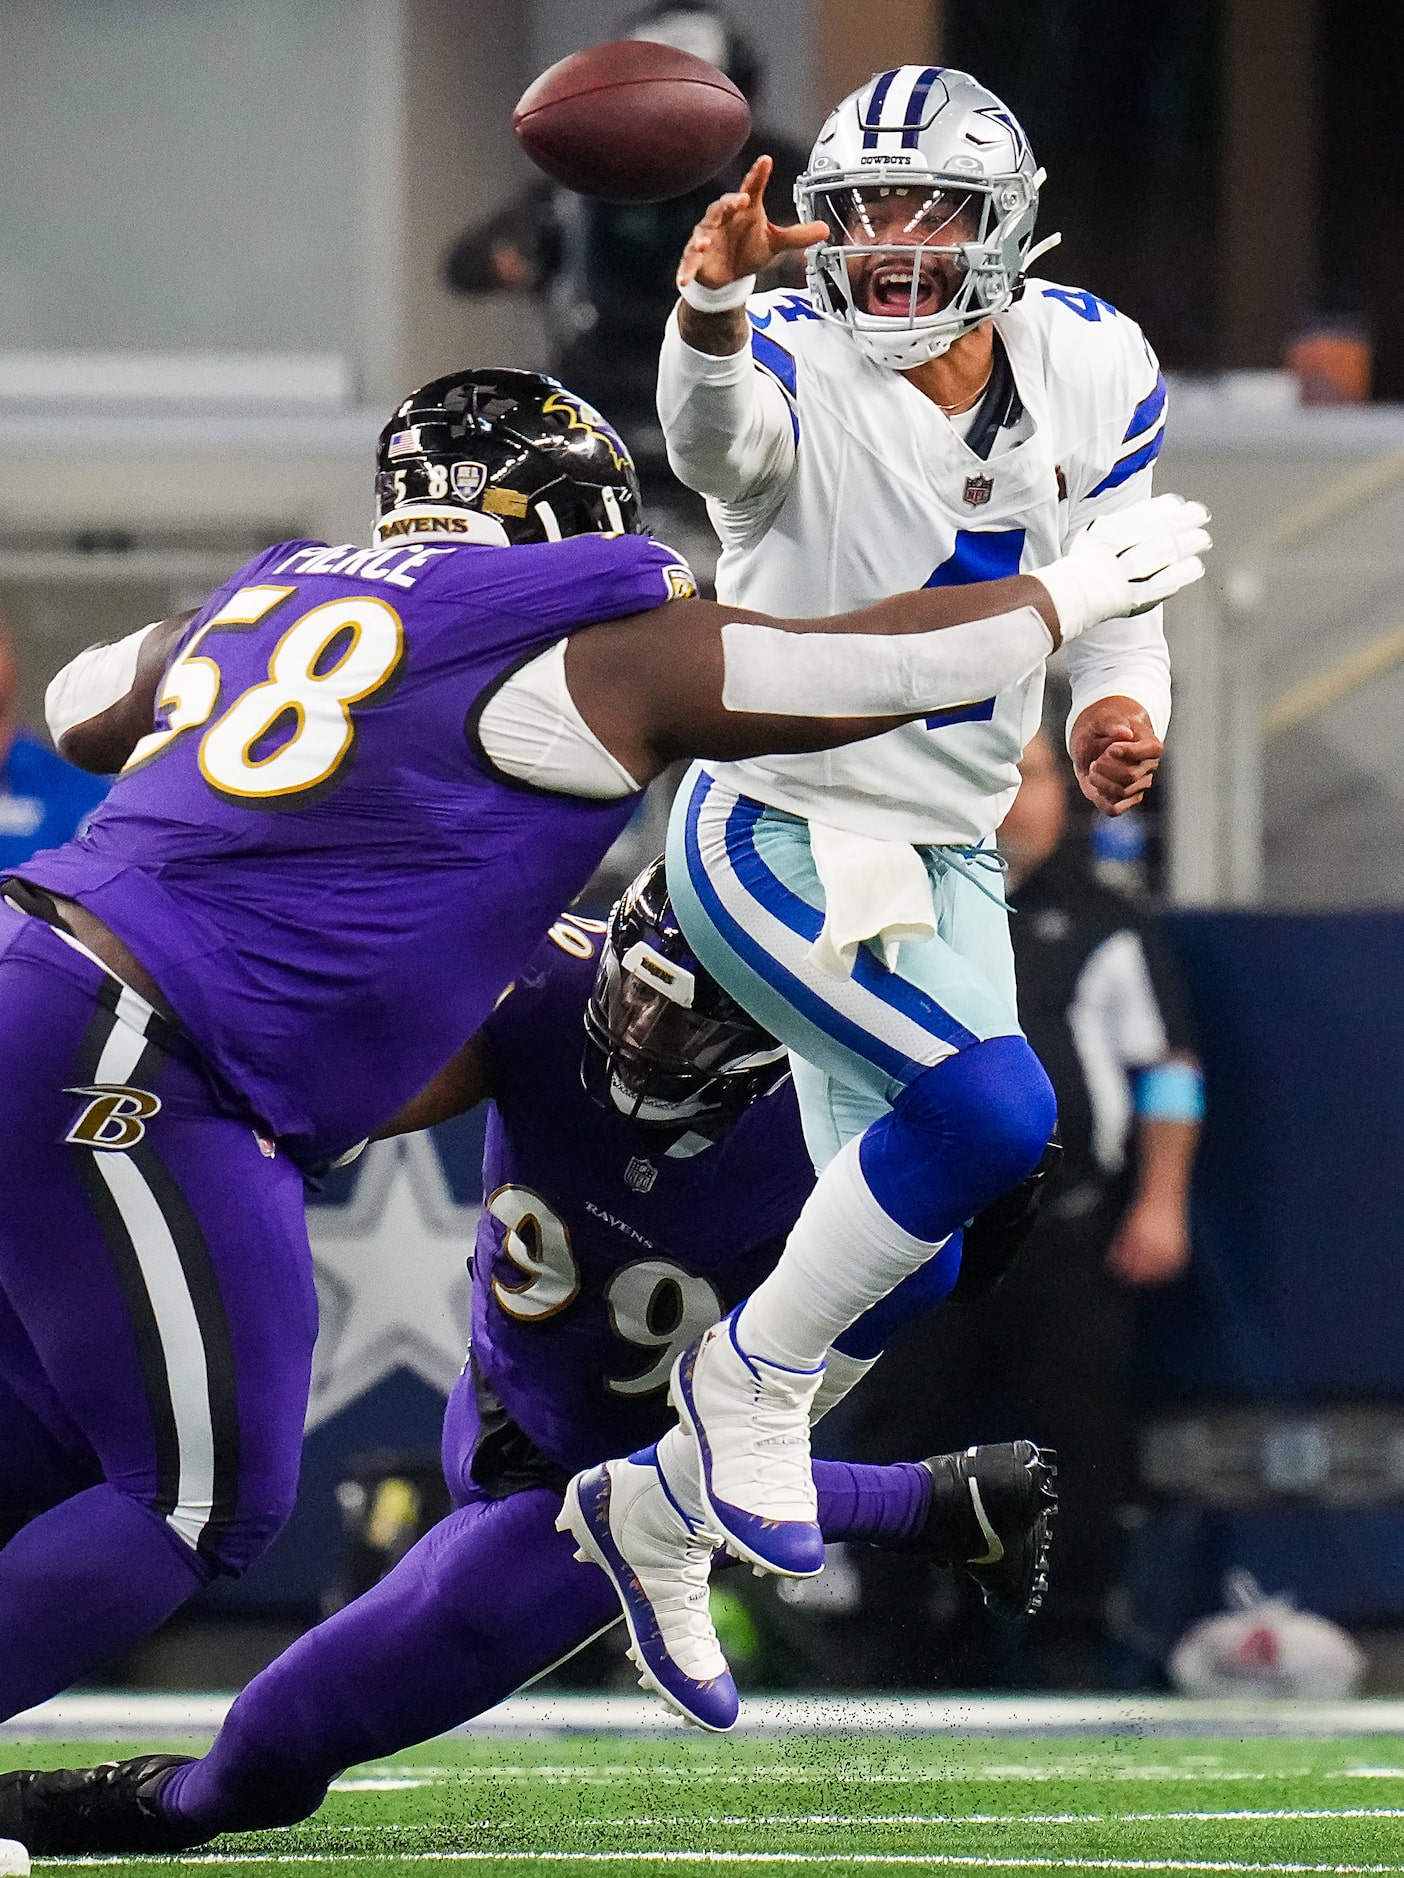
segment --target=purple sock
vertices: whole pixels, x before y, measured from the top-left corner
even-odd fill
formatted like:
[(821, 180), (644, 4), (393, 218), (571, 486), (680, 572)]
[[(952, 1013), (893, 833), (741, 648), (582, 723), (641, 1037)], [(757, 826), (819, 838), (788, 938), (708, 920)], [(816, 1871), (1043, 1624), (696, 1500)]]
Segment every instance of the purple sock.
[(561, 1499), (547, 1489), (533, 1489), (498, 1501), (479, 1499), (447, 1516), (374, 1588), (299, 1640), (243, 1690), (207, 1756), (177, 1771), (161, 1790), (160, 1805), (172, 1817), (206, 1834), (291, 1824), (316, 1810), (331, 1780), (346, 1767), (426, 1740), (490, 1708), (619, 1617), (617, 1601), (605, 1573), (574, 1560), (575, 1540), (553, 1530)]
[(930, 1510), (934, 1484), (928, 1470), (917, 1462), (871, 1465), (816, 1459), (812, 1466), (818, 1496), (819, 1522), (826, 1542), (859, 1541), (894, 1544), (907, 1541), (919, 1532)]
[(210, 1570), (157, 1515), (106, 1484), (82, 1491), (30, 1521), (0, 1551), (0, 1633), (6, 1644), (0, 1655), (0, 1719), (10, 1717), (66, 1689), (79, 1678), (143, 1639), (209, 1579)]

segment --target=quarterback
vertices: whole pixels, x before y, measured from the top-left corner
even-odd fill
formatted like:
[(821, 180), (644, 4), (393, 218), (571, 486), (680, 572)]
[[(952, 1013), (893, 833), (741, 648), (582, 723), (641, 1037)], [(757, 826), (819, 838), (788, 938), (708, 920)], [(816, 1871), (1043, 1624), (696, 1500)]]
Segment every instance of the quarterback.
[[(443, 1460), (455, 1508), (372, 1590), (309, 1633), (247, 1686), (205, 1757), (146, 1756), (96, 1769), (0, 1774), (0, 1832), (38, 1853), (165, 1852), (225, 1832), (288, 1824), (314, 1811), (340, 1770), (438, 1734), (481, 1713), (619, 1619), (610, 1585), (553, 1526), (570, 1469), (624, 1450), (641, 1510), (667, 1501), (649, 1446), (667, 1426), (665, 1395), (673, 1355), (771, 1268), (813, 1180), (782, 1050), (707, 975), (679, 933), (656, 862), (632, 885), (602, 933), (598, 923), (564, 915), (483, 1027), (385, 1132), (416, 1127), (492, 1099), (484, 1165), (485, 1205), (473, 1257), (473, 1348), (444, 1420)], [(883, 1467), (815, 1462), (821, 1524), (828, 1539), (882, 1545), (965, 1566), (992, 1604), (1019, 1613), (1039, 1601), (1053, 1500), (1047, 1459), (1026, 1441)], [(925, 1268), (948, 1288), (958, 1256)], [(709, 1549), (699, 1544), (694, 1570), (705, 1591)]]
[[(1062, 560), (1063, 595), (1031, 577), (905, 597), (811, 629), (696, 600), (686, 567), (642, 531), (633, 463), (607, 422), (551, 378), (487, 369), (434, 380), (400, 405), (378, 444), (373, 543), (278, 542), (237, 572), (198, 611), (80, 656), (50, 687), (50, 723), (65, 755), (120, 775), (81, 839), (29, 859), (0, 889), (0, 1372), (6, 1380), (0, 1454), (35, 1457), (31, 1516), (0, 1550), (0, 1718), (37, 1703), (143, 1637), (214, 1575), (243, 1571), (280, 1529), (295, 1491), (316, 1322), (301, 1173), (379, 1129), (470, 1037), (633, 813), (640, 787), (675, 756), (822, 747), (1018, 677), (1092, 616), (1122, 610), (1142, 580), (1172, 592), (1198, 565), (1163, 510), (1145, 510), (1134, 550), (1109, 537)], [(797, 657), (810, 673), (805, 714), (792, 715), (784, 673)]]
[[(878, 74), (831, 113), (796, 188), (800, 226), (778, 229), (764, 214), (765, 162), (710, 208), (687, 247), (659, 366), (659, 410), (674, 471), (705, 497), (722, 545), (717, 590), (729, 603), (839, 612), (914, 585), (943, 591), (1047, 562), (1081, 536), (1119, 527), (1145, 502), (1164, 431), (1166, 385), (1139, 327), (1093, 294), (1028, 276), (1041, 175), (1020, 125), (998, 98), (960, 71), (910, 66)], [(1052, 1089), (1019, 1029), (1007, 919), (991, 836), (1017, 789), (1019, 757), (1041, 718), (1042, 668), (845, 749), (696, 765), (678, 793), (668, 858), (672, 899), (695, 951), (722, 984), (791, 1049), (806, 1137), (821, 1177), (776, 1269), (745, 1304), (680, 1358), (672, 1385), (681, 1425), (659, 1447), (687, 1520), (760, 1569), (806, 1576), (823, 1563), (807, 1449), (808, 1406), (838, 1336), (1036, 1162), (1055, 1119)], [(1118, 814), (1149, 787), (1170, 711), (1168, 662), (1158, 607), (1140, 601), (1070, 645), (1071, 746), (1086, 793)], [(567, 1513), (582, 1544), (630, 1560), (628, 1511), (598, 1468), (573, 1487)], [(808, 291), (753, 295), (754, 275), (782, 250), (808, 248)], [(614, 1573), (627, 1605), (639, 1577)]]

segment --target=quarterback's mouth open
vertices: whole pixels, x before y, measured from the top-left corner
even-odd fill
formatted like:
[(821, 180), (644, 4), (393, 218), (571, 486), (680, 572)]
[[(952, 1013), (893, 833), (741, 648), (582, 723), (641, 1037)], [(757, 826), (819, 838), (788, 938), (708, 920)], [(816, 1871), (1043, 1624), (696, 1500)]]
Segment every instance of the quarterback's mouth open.
[(910, 259), (897, 259), (875, 262), (867, 268), (862, 279), (855, 284), (855, 299), (861, 310), (873, 315), (888, 317), (924, 317), (940, 311), (947, 297), (942, 270), (933, 257), (919, 263), (915, 300), (913, 296), (913, 268)]

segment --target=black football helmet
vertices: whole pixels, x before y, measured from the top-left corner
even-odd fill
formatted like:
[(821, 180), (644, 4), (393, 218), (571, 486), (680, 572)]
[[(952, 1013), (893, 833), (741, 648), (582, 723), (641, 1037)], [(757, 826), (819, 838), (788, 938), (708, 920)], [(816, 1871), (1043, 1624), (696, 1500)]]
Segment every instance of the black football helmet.
[(752, 1102), (778, 1088), (789, 1075), (787, 1051), (718, 984), (692, 952), (668, 900), (663, 859), (658, 859), (633, 881), (610, 914), (598, 972), (585, 1015), (586, 1043), (581, 1072), (585, 1089), (599, 1102), (644, 1125), (718, 1138)]
[(461, 534), (465, 539), (511, 546), (540, 543), (588, 533), (643, 533), (638, 476), (626, 445), (602, 416), (551, 376), (510, 369), (483, 369), (437, 377), (404, 400), (379, 437), (376, 462), (376, 540), (381, 544), (422, 533)]

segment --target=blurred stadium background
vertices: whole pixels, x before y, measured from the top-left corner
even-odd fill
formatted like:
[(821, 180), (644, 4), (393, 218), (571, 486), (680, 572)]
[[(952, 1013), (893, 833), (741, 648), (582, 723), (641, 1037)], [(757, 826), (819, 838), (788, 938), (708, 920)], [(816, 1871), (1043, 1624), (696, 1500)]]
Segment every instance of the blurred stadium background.
[[(1209, 1091), (1187, 1276), (1140, 1305), (1140, 1481), (1118, 1529), (1118, 1592), (1103, 1680), (1124, 1688), (1163, 1688), (1169, 1649), (1237, 1568), (1347, 1627), (1365, 1650), (1370, 1693), (1404, 1692), (1404, 773), (1404, 217), (1393, 110), (1404, 68), (1404, 15), (1379, 0), (734, 0), (731, 13), (765, 67), (759, 122), (805, 148), (826, 106), (882, 65), (932, 58), (973, 69), (1019, 113), (1050, 176), (1041, 223), (1066, 235), (1050, 271), (1133, 311), (1160, 349), (1175, 400), (1161, 483), (1209, 501), (1219, 544), (1209, 580), (1170, 608), (1178, 699), (1165, 785), (1131, 845), (1107, 861), (1152, 891), (1190, 988)], [(368, 528), (370, 446), (393, 401), (433, 373), (474, 362), (543, 366), (591, 317), (578, 296), (452, 291), (444, 260), (461, 236), (515, 202), (533, 178), (511, 135), (511, 105), (530, 76), (575, 47), (613, 36), (639, 9), (617, 0), (7, 0), (0, 10), (0, 602), (20, 663), (19, 717), (41, 736), (43, 683), (79, 647), (194, 603), (265, 542), (295, 535), (357, 540)], [(481, 1126), (471, 1117), (429, 1138), (382, 1146), (314, 1201), (323, 1327), (301, 1502), (292, 1527), (246, 1581), (217, 1588), (112, 1675), (120, 1687), (231, 1688), (386, 1561), (436, 1508), (436, 1420), (460, 1363)], [(752, 1683), (796, 1686), (818, 1673), (803, 1625), (853, 1623), (839, 1571), (828, 1613), (761, 1601), (728, 1612), (728, 1642)], [(663, 475), (645, 417), (633, 429), (658, 521), (705, 569), (706, 525)], [(600, 903), (656, 843), (657, 803), (599, 886)], [(14, 786), (0, 833), (25, 821)], [(580, 1672), (610, 1682), (612, 1657)]]

